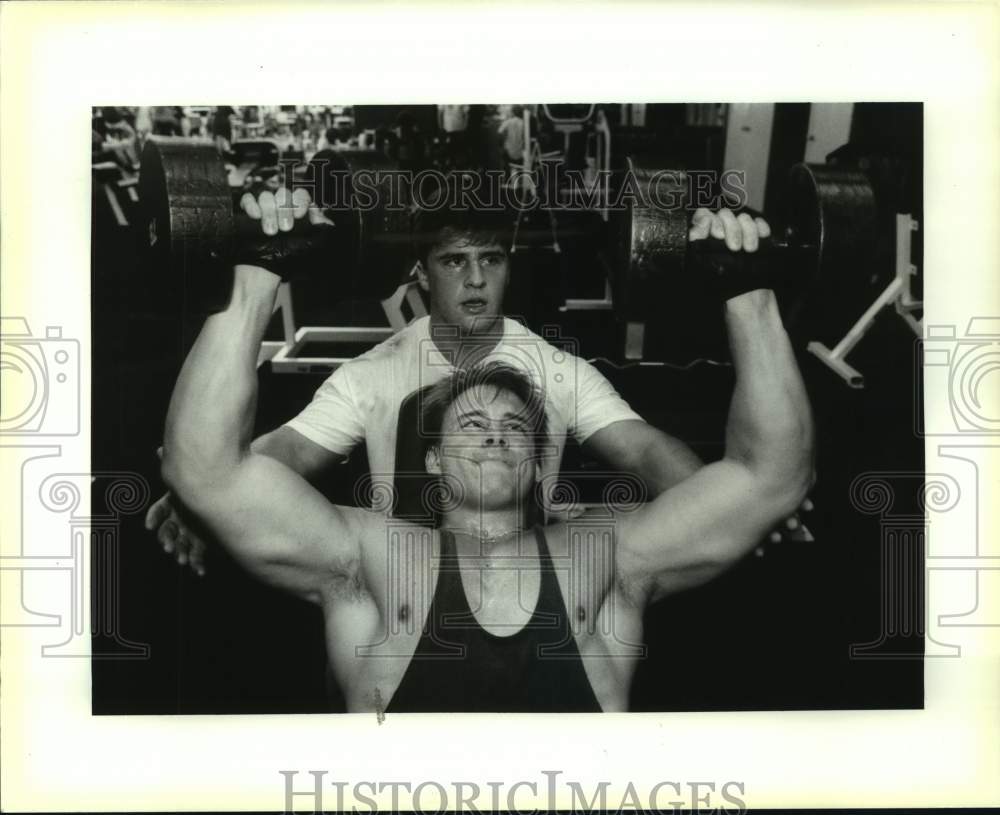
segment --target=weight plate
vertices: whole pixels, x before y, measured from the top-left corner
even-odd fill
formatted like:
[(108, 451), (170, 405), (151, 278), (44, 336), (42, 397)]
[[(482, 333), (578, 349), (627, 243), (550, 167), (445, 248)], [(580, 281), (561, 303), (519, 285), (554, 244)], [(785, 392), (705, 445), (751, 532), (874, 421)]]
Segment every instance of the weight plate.
[(227, 302), (231, 290), (232, 272), (226, 260), (234, 227), (233, 201), (224, 165), (214, 145), (183, 139), (153, 139), (146, 141), (141, 158), (139, 191), (142, 215), (139, 226), (151, 269), (158, 276), (166, 276), (184, 307), (197, 312), (213, 311)]

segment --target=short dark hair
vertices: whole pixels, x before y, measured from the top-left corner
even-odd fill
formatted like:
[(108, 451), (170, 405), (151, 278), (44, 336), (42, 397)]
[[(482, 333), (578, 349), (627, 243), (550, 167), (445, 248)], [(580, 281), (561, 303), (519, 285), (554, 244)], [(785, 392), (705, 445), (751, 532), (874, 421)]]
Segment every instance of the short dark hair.
[(487, 386), (514, 394), (524, 403), (534, 443), (534, 452), (536, 457), (543, 455), (549, 441), (549, 433), (544, 394), (526, 374), (506, 363), (498, 361), (485, 361), (467, 368), (457, 369), (454, 373), (431, 386), (423, 395), (421, 407), (421, 433), (427, 448), (435, 446), (441, 437), (444, 417), (449, 407), (464, 393), (474, 387)]
[[(507, 205), (477, 206), (475, 196), (462, 191), (470, 189), (462, 179), (471, 177), (472, 184), (486, 184), (480, 176), (468, 171), (425, 176), (419, 190), (413, 190), (418, 203), (412, 219), (412, 233), (414, 256), (426, 265), (430, 251), (443, 242), (455, 239), (464, 239), (476, 246), (499, 244), (506, 253), (510, 251), (515, 213)], [(490, 196), (489, 187), (485, 187), (481, 197), (489, 202)]]

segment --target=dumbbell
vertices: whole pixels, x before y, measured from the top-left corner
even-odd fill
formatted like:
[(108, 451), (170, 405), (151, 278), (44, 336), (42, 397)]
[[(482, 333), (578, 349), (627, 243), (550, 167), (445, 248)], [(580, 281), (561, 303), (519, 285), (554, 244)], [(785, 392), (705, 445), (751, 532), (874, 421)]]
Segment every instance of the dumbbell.
[[(625, 166), (635, 195), (622, 198), (627, 205), (613, 216), (610, 266), (612, 270), (614, 310), (621, 321), (629, 323), (645, 322), (667, 293), (686, 295), (701, 292), (710, 297), (732, 256), (721, 240), (687, 241), (693, 207), (688, 205), (688, 179), (682, 170), (649, 170), (630, 157)], [(865, 274), (860, 270), (874, 254), (879, 213), (873, 187), (863, 172), (850, 168), (800, 164), (792, 167), (787, 178), (778, 220), (772, 223), (772, 237), (761, 242), (753, 264), (765, 270), (769, 287), (784, 292), (787, 297), (800, 300), (819, 287), (841, 284), (845, 276)], [(664, 208), (656, 204), (666, 199), (676, 205)]]
[[(139, 239), (150, 273), (180, 300), (178, 306), (192, 313), (208, 313), (226, 305), (232, 285), (232, 268), (245, 241), (262, 238), (260, 223), (241, 213), (238, 203), (244, 189), (230, 190), (226, 167), (213, 144), (185, 139), (149, 139), (141, 156), (139, 194), (142, 213)], [(306, 188), (337, 226), (314, 228), (303, 220), (291, 232), (272, 237), (277, 252), (293, 256), (289, 261), (304, 275), (324, 276), (337, 281), (337, 289), (358, 296), (385, 296), (395, 288), (409, 270), (410, 253), (408, 200), (393, 208), (385, 206), (391, 199), (382, 186), (392, 182), (386, 171), (396, 167), (379, 154), (360, 151), (320, 151), (290, 186)], [(376, 193), (365, 198), (374, 205), (358, 208), (355, 185), (362, 171), (366, 171)]]

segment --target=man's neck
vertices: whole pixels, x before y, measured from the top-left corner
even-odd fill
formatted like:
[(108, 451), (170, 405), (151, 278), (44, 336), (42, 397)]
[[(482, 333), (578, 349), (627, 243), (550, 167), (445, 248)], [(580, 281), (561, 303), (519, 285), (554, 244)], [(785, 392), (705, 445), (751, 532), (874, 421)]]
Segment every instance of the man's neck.
[(438, 351), (456, 367), (461, 368), (470, 360), (475, 361), (481, 360), (483, 356), (493, 350), (501, 341), (504, 331), (504, 316), (498, 315), (490, 321), (484, 320), (470, 332), (464, 331), (456, 325), (445, 323), (431, 314), (429, 328), (431, 338)]
[(488, 556), (494, 549), (517, 545), (519, 539), (526, 528), (523, 512), (518, 509), (486, 511), (462, 508), (458, 508), (445, 514), (440, 529), (450, 531), (455, 537), (458, 548), (471, 554)]

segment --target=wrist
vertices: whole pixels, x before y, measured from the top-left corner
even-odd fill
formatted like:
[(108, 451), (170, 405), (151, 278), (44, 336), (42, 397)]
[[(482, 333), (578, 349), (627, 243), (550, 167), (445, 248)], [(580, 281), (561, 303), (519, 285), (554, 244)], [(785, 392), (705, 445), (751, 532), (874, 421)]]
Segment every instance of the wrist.
[(234, 265), (234, 276), (237, 283), (241, 282), (245, 285), (249, 286), (265, 288), (272, 283), (276, 289), (281, 282), (281, 277), (265, 268), (261, 266), (250, 264), (239, 263)]
[(777, 304), (773, 290), (768, 288), (758, 288), (741, 293), (726, 300), (724, 305), (727, 313), (743, 313), (765, 311), (775, 308)]
[(259, 320), (265, 323), (270, 320), (281, 281), (279, 277), (260, 267), (239, 264), (233, 267), (233, 277), (228, 299), (219, 305), (221, 306), (207, 317), (210, 322), (214, 318), (229, 321), (237, 318), (242, 323), (249, 319), (255, 324)]
[(755, 289), (729, 299), (724, 303), (724, 315), (729, 329), (731, 340), (744, 336), (744, 331), (750, 331), (755, 337), (763, 329), (769, 334), (773, 331), (784, 331), (779, 308), (774, 292), (769, 289)]
[(262, 267), (246, 264), (235, 264), (234, 269), (232, 302), (255, 302), (268, 300), (271, 304), (282, 281), (281, 277)]

